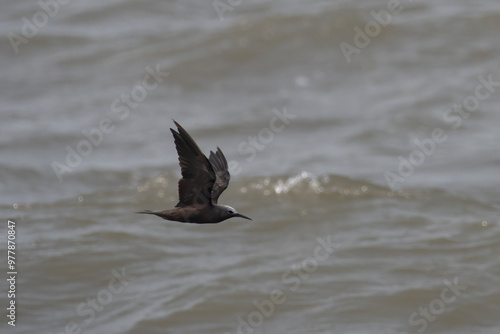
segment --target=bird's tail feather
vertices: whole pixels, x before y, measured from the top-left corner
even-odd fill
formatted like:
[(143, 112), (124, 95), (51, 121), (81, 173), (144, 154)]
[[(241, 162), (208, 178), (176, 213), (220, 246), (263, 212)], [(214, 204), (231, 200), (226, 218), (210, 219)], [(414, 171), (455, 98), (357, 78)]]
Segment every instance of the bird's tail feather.
[(142, 211), (137, 212), (135, 213), (142, 214), (155, 214), (157, 213), (150, 210), (144, 210)]

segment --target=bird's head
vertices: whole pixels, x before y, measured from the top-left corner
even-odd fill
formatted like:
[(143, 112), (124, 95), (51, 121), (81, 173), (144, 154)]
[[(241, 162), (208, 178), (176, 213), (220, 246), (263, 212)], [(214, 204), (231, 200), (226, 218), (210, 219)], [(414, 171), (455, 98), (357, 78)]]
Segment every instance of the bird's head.
[(238, 217), (250, 220), (252, 220), (252, 219), (248, 217), (238, 213), (233, 207), (226, 205), (220, 205), (219, 208), (221, 214), (224, 220), (227, 219), (235, 217)]

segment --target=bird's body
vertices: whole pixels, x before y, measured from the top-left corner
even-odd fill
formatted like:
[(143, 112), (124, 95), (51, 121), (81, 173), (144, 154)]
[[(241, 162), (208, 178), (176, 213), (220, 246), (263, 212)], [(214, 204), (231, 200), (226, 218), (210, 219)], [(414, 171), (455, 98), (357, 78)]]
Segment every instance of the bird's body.
[(212, 206), (191, 206), (180, 208), (176, 208), (157, 212), (147, 211), (142, 211), (137, 213), (153, 214), (164, 219), (173, 221), (194, 223), (201, 224), (217, 223), (229, 218), (227, 212), (229, 210), (236, 211), (229, 207), (221, 205), (216, 205)]
[(214, 153), (211, 150), (209, 159), (203, 154), (193, 139), (178, 123), (174, 121), (179, 131), (171, 129), (178, 153), (182, 176), (178, 183), (179, 201), (174, 209), (159, 211), (153, 211), (145, 210), (138, 213), (155, 215), (167, 220), (190, 223), (204, 224), (217, 223), (233, 217), (249, 218), (236, 212), (235, 208), (225, 205), (218, 205), (217, 202), (220, 195), (227, 187), (230, 179), (227, 161), (219, 147)]

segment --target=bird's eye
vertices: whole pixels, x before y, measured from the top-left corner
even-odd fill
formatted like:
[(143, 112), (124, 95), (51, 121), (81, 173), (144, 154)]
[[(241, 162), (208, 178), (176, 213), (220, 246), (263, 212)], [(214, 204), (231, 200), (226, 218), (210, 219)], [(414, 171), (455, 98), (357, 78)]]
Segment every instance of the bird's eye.
[(229, 214), (233, 214), (234, 212), (231, 210), (227, 210), (228, 215)]

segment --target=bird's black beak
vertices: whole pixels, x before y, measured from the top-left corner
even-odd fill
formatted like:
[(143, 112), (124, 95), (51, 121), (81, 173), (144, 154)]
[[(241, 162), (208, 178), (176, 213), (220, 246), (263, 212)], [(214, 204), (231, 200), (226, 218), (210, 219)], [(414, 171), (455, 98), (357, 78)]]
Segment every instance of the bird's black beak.
[(252, 220), (252, 219), (248, 217), (238, 213), (235, 213), (233, 217), (238, 217), (250, 220)]

